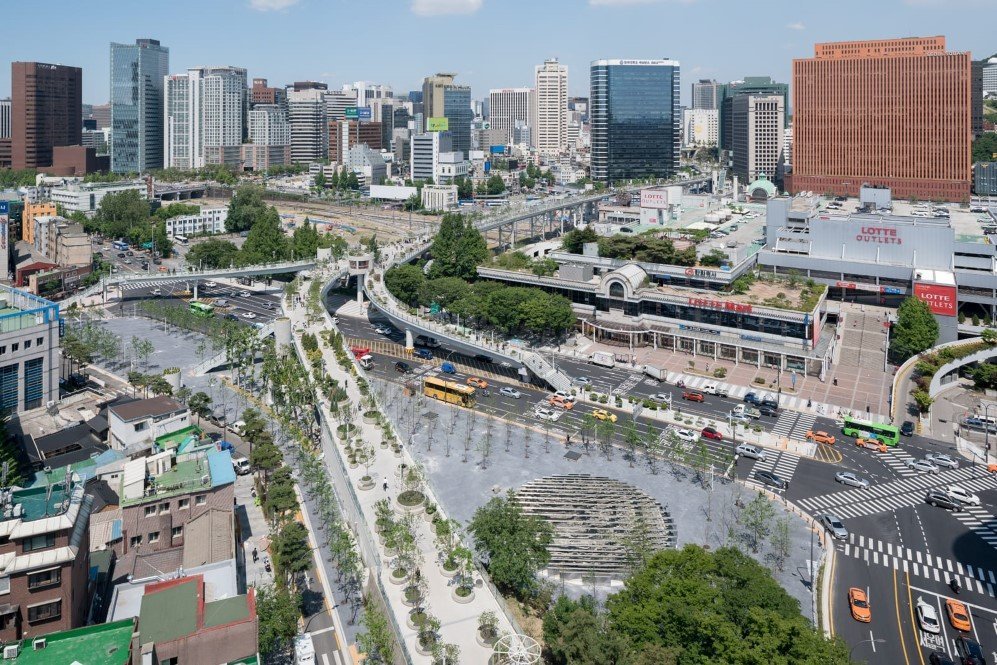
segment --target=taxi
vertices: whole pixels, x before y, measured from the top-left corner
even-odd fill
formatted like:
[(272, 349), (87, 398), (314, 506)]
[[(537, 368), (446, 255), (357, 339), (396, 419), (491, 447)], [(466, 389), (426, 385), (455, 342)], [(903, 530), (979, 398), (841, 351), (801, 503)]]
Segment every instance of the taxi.
[(806, 433), (805, 437), (807, 440), (811, 440), (815, 442), (829, 445), (833, 445), (836, 440), (834, 436), (825, 431), (817, 431), (811, 430)]
[(947, 599), (945, 603), (947, 615), (952, 626), (959, 631), (968, 632), (972, 631), (970, 616), (966, 605), (954, 599)]
[(592, 412), (593, 417), (601, 421), (608, 421), (613, 423), (617, 422), (617, 415), (608, 411), (604, 409), (594, 409)]
[(481, 378), (472, 376), (467, 378), (466, 382), (468, 386), (482, 389), (486, 389), (488, 386), (488, 382)]
[(848, 590), (848, 599), (851, 615), (857, 621), (867, 623), (871, 622), (871, 612), (866, 592), (860, 588), (853, 587)]

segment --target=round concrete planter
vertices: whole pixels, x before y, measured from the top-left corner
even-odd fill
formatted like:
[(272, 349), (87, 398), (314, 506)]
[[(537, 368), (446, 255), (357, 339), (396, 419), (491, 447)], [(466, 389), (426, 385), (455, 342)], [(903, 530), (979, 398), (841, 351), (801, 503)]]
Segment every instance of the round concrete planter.
[(475, 632), (476, 640), (482, 647), (489, 648), (493, 647), (498, 638), (497, 634), (493, 635), (489, 635), (487, 638), (482, 636), (482, 631), (479, 629)]
[(412, 630), (418, 631), (419, 625), (414, 622), (412, 618), (413, 613), (411, 611), (406, 617), (406, 625)]
[(471, 592), (466, 596), (461, 596), (457, 594), (457, 590), (461, 588), (459, 586), (455, 586), (451, 592), (451, 598), (456, 602), (462, 604), (468, 604), (474, 600), (475, 594), (473, 588), (469, 590)]
[(374, 488), (375, 484), (372, 478), (368, 477), (367, 476), (366, 480), (362, 477), (358, 483), (359, 489), (364, 490), (370, 490)]
[(398, 447), (393, 450), (393, 453), (396, 458), (400, 458), (402, 455), (402, 451), (401, 447)]
[(403, 590), (402, 600), (404, 605), (408, 607), (416, 607), (424, 599), (420, 596), (411, 601), (407, 596), (407, 592), (408, 588)]
[(377, 424), (378, 420), (378, 415), (368, 415), (365, 413), (362, 417), (364, 423), (371, 425)]
[(447, 578), (454, 578), (458, 572), (458, 568), (456, 567), (451, 571), (446, 570), (443, 565), (440, 565), (439, 568), (442, 575)]
[(424, 513), (424, 517), (425, 521), (432, 524), (434, 520), (438, 514), (438, 510), (431, 511), (427, 510)]
[(396, 501), (401, 510), (406, 513), (416, 515), (422, 513), (425, 509), (425, 502), (426, 498), (424, 494), (420, 493), (422, 497), (420, 501), (413, 505), (407, 505), (399, 500), (401, 496), (406, 493), (402, 493)]
[(386, 557), (391, 558), (397, 556), (397, 552), (396, 548), (384, 545), (384, 552)]
[(424, 656), (428, 656), (432, 655), (433, 650), (433, 646), (435, 646), (435, 639), (432, 644), (427, 647), (423, 647), (421, 640), (417, 636), (416, 641), (416, 650), (419, 654)]
[(397, 585), (401, 585), (407, 583), (409, 579), (409, 575), (407, 572), (402, 576), (400, 577), (395, 574), (396, 570), (392, 570), (388, 575), (388, 577), (391, 583)]

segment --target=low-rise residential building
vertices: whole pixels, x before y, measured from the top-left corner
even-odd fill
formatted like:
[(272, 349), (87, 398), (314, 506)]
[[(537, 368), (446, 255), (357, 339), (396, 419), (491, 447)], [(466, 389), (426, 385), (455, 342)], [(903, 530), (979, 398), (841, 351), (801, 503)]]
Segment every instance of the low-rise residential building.
[(132, 661), (132, 641), (135, 628), (134, 618), (121, 621), (100, 624), (48, 634), (43, 640), (30, 638), (15, 644), (8, 644), (5, 648), (5, 655), (8, 649), (12, 652), (11, 657), (4, 656), (4, 662), (10, 665), (43, 665), (79, 663), (98, 663), (102, 665), (129, 665)]
[(21, 239), (25, 241), (33, 244), (34, 240), (34, 220), (39, 217), (56, 217), (58, 213), (55, 203), (49, 202), (42, 202), (32, 203), (25, 198), (22, 220), (22, 232)]
[(344, 161), (346, 168), (357, 174), (361, 185), (368, 187), (381, 184), (385, 181), (387, 174), (387, 166), (381, 154), (364, 145), (360, 144), (350, 148)]
[(3, 603), (0, 607), (0, 641), (7, 642), (81, 626), (85, 623), (89, 601), (87, 580), (89, 568), (88, 528), (93, 498), (85, 494), (83, 485), (68, 474), (62, 482), (21, 490), (6, 489), (0, 492), (0, 593)]
[(424, 185), (422, 189), (422, 204), (425, 209), (433, 211), (444, 211), (453, 209), (458, 206), (458, 190), (456, 185)]
[(139, 444), (151, 445), (159, 438), (191, 426), (190, 413), (188, 408), (170, 397), (158, 396), (147, 399), (119, 402), (108, 407), (109, 443), (113, 449), (120, 449)]
[(65, 213), (80, 212), (92, 217), (97, 211), (101, 199), (108, 194), (132, 190), (137, 191), (143, 199), (147, 198), (147, 185), (143, 180), (108, 183), (87, 183), (80, 181), (74, 181), (64, 185), (53, 187), (51, 191), (51, 199), (54, 204), (61, 205)]
[(173, 236), (179, 235), (188, 236), (200, 234), (215, 234), (225, 232), (225, 224), (228, 213), (228, 207), (203, 208), (197, 213), (189, 215), (182, 215), (165, 220), (166, 231), (168, 235)]
[(59, 397), (58, 386), (60, 363), (60, 316), (57, 304), (23, 291), (0, 284), (0, 413), (12, 413), (38, 408), (57, 401)]
[(435, 182), (439, 184), (449, 184), (453, 182), (455, 178), (466, 177), (470, 170), (470, 163), (464, 157), (462, 152), (445, 152), (439, 154), (438, 160), (436, 165)]
[(47, 219), (53, 220), (47, 225), (47, 247), (43, 248), (42, 255), (60, 266), (66, 267), (79, 266), (89, 266), (92, 262), (92, 244), (91, 239), (80, 224), (74, 223), (60, 217)]

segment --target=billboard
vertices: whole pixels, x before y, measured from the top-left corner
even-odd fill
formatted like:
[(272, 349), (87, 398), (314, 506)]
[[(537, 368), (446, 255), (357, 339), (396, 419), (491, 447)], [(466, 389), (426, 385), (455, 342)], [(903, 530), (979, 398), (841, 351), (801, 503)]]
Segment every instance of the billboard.
[(669, 206), (669, 197), (667, 191), (663, 189), (645, 189), (640, 191), (640, 207), (652, 209), (667, 209)]
[(357, 113), (358, 120), (371, 120), (372, 116), (372, 109), (369, 107), (360, 107), (356, 109)]
[(449, 127), (449, 119), (446, 117), (432, 117), (427, 119), (427, 131), (432, 132), (437, 132), (448, 131)]
[(957, 292), (954, 286), (918, 282), (914, 284), (914, 295), (928, 305), (933, 314), (944, 316), (957, 316)]
[(6, 268), (6, 256), (8, 248), (9, 216), (9, 206), (7, 201), (0, 201), (0, 251), (4, 252), (0, 260), (4, 266), (3, 276), (6, 277), (7, 273)]
[(502, 145), (491, 145), (490, 148), (490, 154), (504, 154), (506, 151), (506, 146)]
[(359, 116), (357, 107), (345, 107), (345, 119), (351, 119), (356, 120)]

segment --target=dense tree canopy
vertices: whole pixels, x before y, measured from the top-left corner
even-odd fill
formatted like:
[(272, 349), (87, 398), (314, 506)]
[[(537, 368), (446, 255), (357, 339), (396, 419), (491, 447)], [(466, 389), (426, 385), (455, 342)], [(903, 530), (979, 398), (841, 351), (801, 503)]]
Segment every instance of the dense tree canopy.
[(930, 348), (934, 345), (938, 337), (939, 327), (928, 305), (915, 297), (907, 297), (898, 309), (898, 316), (897, 321), (892, 330), (890, 348), (891, 354), (896, 362), (901, 362)]
[(507, 497), (495, 497), (477, 510), (468, 526), (468, 530), (473, 537), (475, 549), (485, 561), (492, 579), (499, 587), (521, 595), (530, 591), (536, 584), (536, 573), (546, 566), (550, 559), (548, 548), (552, 539), (553, 531), (550, 524), (538, 517), (525, 515), (510, 492)]
[(228, 267), (238, 262), (239, 248), (229, 240), (207, 239), (192, 246), (186, 254), (186, 261), (188, 265), (210, 268)]
[(430, 277), (458, 277), (469, 280), (476, 278), (476, 267), (488, 259), (488, 249), (482, 234), (460, 213), (446, 213), (443, 218), (430, 250), (433, 261), (430, 271)]
[(261, 186), (247, 185), (237, 189), (230, 201), (228, 215), (226, 221), (226, 230), (236, 233), (249, 230), (254, 224), (268, 209), (263, 199), (264, 190)]
[(281, 225), (280, 217), (275, 208), (271, 207), (266, 207), (261, 215), (257, 217), (251, 228), (244, 244), (240, 252), (241, 261), (245, 264), (260, 264), (288, 258), (290, 245)]
[(696, 254), (695, 247), (691, 246), (681, 251), (676, 250), (673, 243), (670, 239), (649, 234), (634, 235), (618, 234), (613, 236), (599, 238), (598, 243), (600, 256), (608, 258), (614, 258), (670, 265), (692, 266), (696, 264)]
[[(554, 663), (727, 663), (731, 665), (787, 662), (817, 665), (848, 662), (847, 648), (840, 640), (826, 640), (800, 613), (798, 603), (781, 588), (764, 567), (739, 551), (728, 547), (711, 553), (691, 544), (680, 550), (659, 551), (625, 583), (624, 590), (606, 599), (606, 612), (601, 614), (590, 600), (574, 601), (562, 597), (544, 617), (544, 635)], [(581, 650), (599, 657), (587, 657)], [(657, 660), (645, 660), (652, 653)]]
[(421, 268), (414, 265), (408, 264), (395, 267), (385, 273), (385, 285), (392, 294), (402, 302), (411, 306), (418, 305), (421, 290), (425, 282), (425, 277)]
[(562, 245), (565, 251), (577, 254), (581, 254), (583, 250), (584, 244), (599, 241), (599, 236), (592, 227), (586, 227), (579, 229), (574, 229), (565, 234), (562, 238)]
[(973, 161), (981, 161), (986, 162), (997, 161), (995, 157), (997, 154), (997, 133), (990, 132), (986, 132), (973, 142), (972, 147), (973, 157)]

